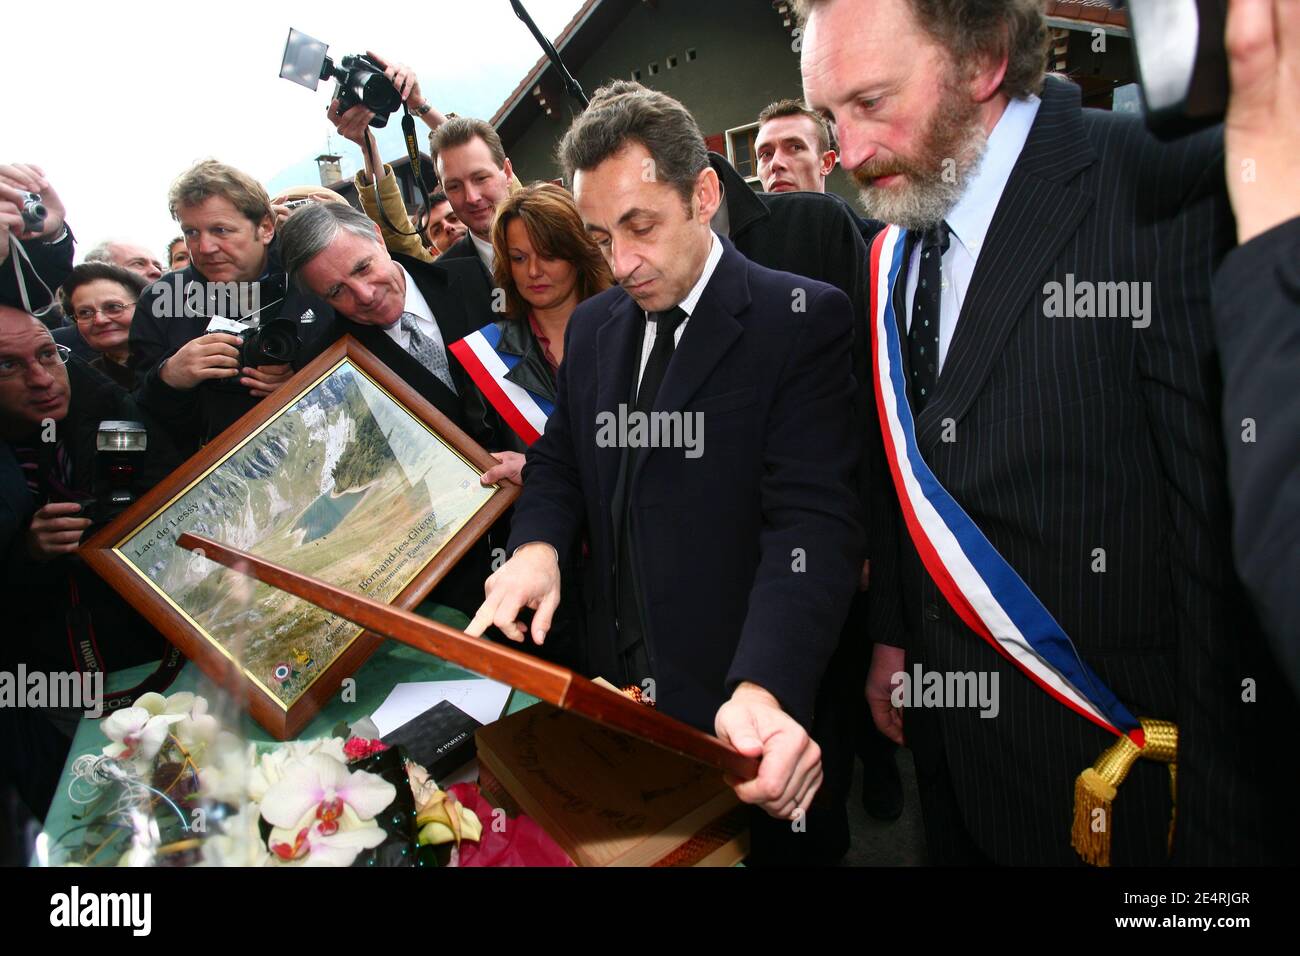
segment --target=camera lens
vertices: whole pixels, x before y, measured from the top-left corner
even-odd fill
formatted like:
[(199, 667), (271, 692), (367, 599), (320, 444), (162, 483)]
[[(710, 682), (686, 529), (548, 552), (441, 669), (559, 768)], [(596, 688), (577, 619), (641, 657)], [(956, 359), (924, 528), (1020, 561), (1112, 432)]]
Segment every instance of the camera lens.
[(274, 364), (284, 364), (291, 361), (296, 351), (297, 338), (290, 333), (277, 330), (268, 333), (261, 343), (262, 353)]

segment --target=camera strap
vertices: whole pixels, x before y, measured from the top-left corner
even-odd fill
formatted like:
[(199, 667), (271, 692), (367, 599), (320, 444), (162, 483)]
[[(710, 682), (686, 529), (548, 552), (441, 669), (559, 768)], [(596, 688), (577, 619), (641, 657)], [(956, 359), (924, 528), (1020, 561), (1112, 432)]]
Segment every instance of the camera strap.
[[(8, 238), (10, 246), (10, 259), (13, 265), (21, 300), (25, 311), (39, 319), (51, 312), (56, 305), (56, 297), (34, 267), (23, 245), (11, 233)], [(28, 264), (28, 270), (44, 290), (48, 298), (48, 304), (39, 310), (33, 309), (20, 263), (20, 258)]]
[[(390, 221), (380, 197), (379, 180), (382, 170), (376, 170), (372, 180), (376, 207), (385, 226), (396, 234), (406, 236), (417, 236), (426, 249), (431, 245), (425, 234), (425, 228), (430, 210), (430, 193), (424, 178), (418, 142), (415, 131), (415, 120), (404, 103), (401, 123), (403, 136), (414, 178), (422, 199), (424, 212), (417, 216), (414, 232), (400, 228)], [(367, 129), (367, 136), (372, 136)]]
[[(75, 575), (69, 574), (68, 579), (68, 605), (65, 616), (68, 645), (77, 672), (107, 672), (103, 655), (99, 648), (91, 614), (81, 603)], [(159, 664), (151, 674), (135, 686), (106, 694), (102, 706), (104, 715), (130, 705), (144, 693), (151, 692), (160, 693), (169, 687), (187, 660), (175, 646), (167, 642)]]

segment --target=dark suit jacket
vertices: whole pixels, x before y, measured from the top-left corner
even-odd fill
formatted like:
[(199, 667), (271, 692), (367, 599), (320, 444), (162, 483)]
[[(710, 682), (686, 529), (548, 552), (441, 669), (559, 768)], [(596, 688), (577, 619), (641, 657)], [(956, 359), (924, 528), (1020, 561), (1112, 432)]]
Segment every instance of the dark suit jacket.
[(1234, 513), (1234, 550), (1240, 572), (1258, 608), (1276, 654), (1295, 691), (1300, 692), (1300, 538), (1300, 394), (1295, 387), (1300, 367), (1300, 221), (1299, 217), (1266, 232), (1230, 253), (1214, 280), (1215, 322), (1224, 379), (1223, 424)]
[(710, 153), (710, 163), (720, 179), (726, 198), (730, 237), (739, 252), (762, 266), (822, 281), (842, 290), (849, 298), (853, 309), (853, 371), (859, 387), (853, 400), (864, 445), (857, 481), (864, 509), (868, 555), (872, 560), (870, 592), (856, 595), (846, 625), (846, 643), (840, 656), (847, 684), (859, 685), (851, 692), (856, 703), (861, 701), (861, 683), (871, 642), (901, 644), (902, 615), (897, 570), (898, 527), (869, 376), (870, 343), (867, 244), (882, 223), (862, 219), (844, 199), (829, 193), (756, 193), (721, 155)]
[[(432, 311), (446, 346), (484, 325), (492, 316), (489, 296), (481, 278), (481, 266), (462, 260), (425, 262), (401, 254), (392, 257), (407, 270)], [(456, 360), (448, 353), (449, 365), (458, 390), (454, 394), (446, 385), (391, 339), (383, 328), (358, 324), (337, 313), (319, 338), (307, 358), (313, 358), (344, 335), (351, 335), (452, 421), (457, 426), (475, 438), (465, 414), (465, 399), (474, 386)], [(471, 615), (483, 600), (483, 582), (490, 572), (490, 543), (485, 536), (448, 574), (429, 597)]]
[[(1246, 676), (1278, 689), (1254, 652), (1261, 640), (1232, 569), (1209, 298), (1212, 269), (1230, 242), (1220, 134), (1213, 130), (1170, 146), (1158, 145), (1135, 116), (1081, 109), (1078, 87), (1049, 77), (1034, 126), (1002, 195), (968, 290), (937, 388), (917, 420), (918, 446), (935, 474), (1071, 637), (1082, 657), (1136, 716), (1175, 717), (1181, 730), (1175, 855), (1188, 862), (1220, 864), (1276, 859), (1295, 818), (1281, 804), (1260, 705), (1243, 704), (1241, 682)], [(983, 720), (975, 708), (908, 709), (904, 724), (921, 775), (943, 750), (966, 829), (984, 853), (1000, 864), (1078, 862), (1068, 842), (1074, 780), (1114, 739), (1050, 698), (961, 623), (923, 569), (909, 540), (902, 558), (910, 660), (934, 670), (999, 674), (1000, 714)], [(1117, 864), (1163, 862), (1170, 812), (1167, 768), (1141, 759), (1121, 788), (1115, 809), (1113, 859)], [(1149, 282), (1145, 328), (1126, 316), (1053, 318), (1046, 309), (1049, 282), (1067, 283), (1074, 282)]]
[(484, 265), (470, 234), (466, 234), (444, 253), (438, 257), (437, 262), (445, 262), (451, 260), (473, 260), (478, 266), (479, 275), (488, 291), (492, 288), (492, 279), (487, 269)]
[[(710, 731), (716, 711), (739, 681), (750, 680), (768, 689), (805, 727), (811, 723), (813, 700), (855, 586), (863, 546), (852, 477), (861, 441), (852, 429), (849, 339), (850, 308), (842, 293), (827, 286), (753, 265), (723, 239), (725, 252), (683, 334), (658, 394), (655, 410), (699, 413), (703, 420), (703, 454), (689, 459), (681, 448), (642, 449), (627, 491), (635, 544), (633, 560), (656, 671), (657, 703), (665, 712)], [(530, 450), (508, 550), (534, 540), (555, 545), (564, 568), (586, 519), (595, 591), (588, 638), (597, 673), (612, 673), (616, 643), (613, 497), (623, 450), (598, 441), (602, 413), (616, 415), (630, 398), (635, 358), (640, 352), (645, 315), (625, 291), (615, 288), (581, 303), (570, 320), (557, 386), (557, 404), (544, 435)], [(806, 312), (791, 311), (793, 290), (807, 289)]]

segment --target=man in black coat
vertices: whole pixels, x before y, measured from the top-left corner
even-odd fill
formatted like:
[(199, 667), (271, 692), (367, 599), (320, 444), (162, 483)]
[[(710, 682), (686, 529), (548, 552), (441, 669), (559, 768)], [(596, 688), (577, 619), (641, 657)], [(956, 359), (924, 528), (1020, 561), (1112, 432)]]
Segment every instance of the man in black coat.
[(220, 433), (286, 381), (301, 364), (301, 348), (287, 361), (246, 354), (240, 346), (251, 331), (277, 320), (291, 323), (303, 345), (308, 345), (332, 314), (323, 301), (289, 287), (281, 262), (269, 198), (260, 183), (238, 170), (209, 159), (188, 170), (173, 185), (169, 199), (172, 214), (180, 222), (191, 256), (190, 266), (157, 280), (143, 292), (136, 307), (129, 338), (131, 367), (144, 379), (137, 392), (140, 403), (168, 429), (178, 446), (188, 455)]
[[(996, 5), (961, 25), (962, 49), (980, 51), (960, 63), (945, 30), (917, 19), (908, 0), (825, 0), (808, 4), (802, 67), (808, 104), (835, 116), (843, 166), (860, 182), (870, 214), (908, 229), (897, 241), (898, 280), (876, 302), (884, 335), (893, 308), (909, 416), (915, 418), (915, 452), (901, 444), (898, 456), (921, 462), (1070, 638), (1076, 655), (1133, 715), (1176, 720), (1179, 731), (1174, 859), (1209, 864), (1294, 860), (1296, 825), (1285, 809), (1289, 768), (1276, 765), (1284, 740), (1264, 698), (1278, 699), (1283, 684), (1265, 663), (1260, 636), (1229, 561), (1227, 499), (1208, 303), (1211, 271), (1228, 243), (1220, 145), (1214, 131), (1162, 148), (1135, 117), (1081, 109), (1078, 87), (1042, 73), (1046, 27), (1029, 5)], [(929, 849), (936, 860), (949, 863), (1062, 864), (1077, 862), (1070, 831), (1075, 780), (1116, 738), (1045, 692), (968, 626), (944, 597), (930, 568), (965, 574), (952, 551), (942, 563), (907, 540), (902, 563), (907, 627), (903, 649), (876, 648), (871, 685), (879, 725), (907, 738), (916, 758)], [(1168, 767), (1140, 758), (1124, 782), (1107, 825), (1113, 863), (1165, 862), (1171, 807)], [(983, 675), (1001, 689), (997, 712), (970, 705), (892, 707), (893, 675), (919, 667), (941, 675)], [(911, 69), (919, 56), (943, 66), (934, 72)], [(864, 101), (862, 90), (890, 91)]]
[[(0, 482), (13, 525), (4, 536), (0, 558), (7, 638), (0, 652), (0, 670), (12, 671), (15, 664), (46, 673), (108, 672), (162, 659), (158, 670), (136, 692), (164, 689), (183, 664), (183, 657), (75, 554), (94, 523), (110, 517), (101, 511), (109, 482), (95, 444), (101, 421), (140, 421), (147, 429), (147, 449), (133, 454), (128, 489), (138, 498), (180, 461), (162, 430), (152, 425), (127, 392), (54, 343), (49, 331), (28, 312), (0, 305), (0, 436), (5, 446), (0, 458)], [(48, 717), (62, 734), (63, 753), (80, 714), (45, 708), (39, 722), (17, 716), (4, 724), (19, 737), (2, 745), (5, 779), (12, 771), (33, 813), (43, 813), (62, 767), (62, 755), (54, 750), (33, 748), (27, 736), (34, 734), (59, 742), (42, 721)]]
[[(447, 354), (446, 346), (488, 323), (494, 317), (478, 263), (465, 260), (423, 262), (407, 256), (390, 256), (378, 228), (363, 214), (345, 204), (319, 204), (297, 211), (281, 229), (286, 268), (294, 282), (331, 305), (335, 315), (303, 357), (305, 362), (345, 335), (351, 335), (458, 426), (474, 435), (464, 409), (464, 397), (473, 388), (459, 365)], [(490, 546), (486, 536), (462, 559), (433, 592), (433, 599), (468, 613), (478, 606), (490, 562)]]
[[(488, 582), (488, 597), (468, 630), (477, 634), (493, 623), (514, 640), (544, 641), (560, 594), (559, 573), (585, 526), (596, 582), (587, 636), (594, 668), (611, 680), (649, 690), (659, 708), (762, 758), (758, 779), (737, 785), (738, 796), (785, 821), (802, 817), (822, 783), (819, 749), (810, 737), (815, 699), (857, 581), (863, 553), (852, 479), (860, 442), (851, 425), (850, 304), (829, 285), (755, 266), (708, 227), (722, 193), (693, 117), (664, 94), (638, 88), (597, 96), (568, 133), (560, 149), (584, 220), (621, 285), (581, 304), (569, 324), (555, 407), (543, 437), (530, 448), (505, 564)], [(537, 609), (529, 626), (517, 620), (524, 607)], [(662, 427), (674, 420), (680, 424), (675, 438)], [(658, 178), (641, 175), (652, 162)]]

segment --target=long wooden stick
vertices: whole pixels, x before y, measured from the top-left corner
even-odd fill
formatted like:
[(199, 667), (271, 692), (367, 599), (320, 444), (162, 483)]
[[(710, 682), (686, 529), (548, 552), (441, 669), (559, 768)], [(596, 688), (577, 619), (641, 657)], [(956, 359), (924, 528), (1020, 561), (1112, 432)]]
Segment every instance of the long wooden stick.
[(742, 755), (721, 740), (618, 693), (605, 688), (568, 669), (391, 606), (291, 570), (248, 553), (187, 531), (179, 536), (177, 544), (215, 562), (291, 594), (369, 630), (397, 640), (489, 678), (498, 680), (558, 707), (713, 766), (743, 781), (757, 776), (758, 759)]

